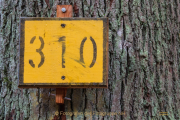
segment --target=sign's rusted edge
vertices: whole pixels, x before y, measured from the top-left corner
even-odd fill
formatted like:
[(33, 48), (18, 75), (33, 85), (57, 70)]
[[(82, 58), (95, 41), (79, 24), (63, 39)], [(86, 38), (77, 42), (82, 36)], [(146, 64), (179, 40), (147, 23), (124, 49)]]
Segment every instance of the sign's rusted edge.
[[(19, 72), (18, 81), (19, 79), (18, 87), (21, 88), (57, 88), (61, 87), (59, 88), (108, 88), (108, 55), (109, 51), (108, 47), (109, 45), (108, 41), (109, 23), (108, 18), (46, 18), (28, 17), (21, 17), (20, 20), (20, 39), (19, 43), (20, 47), (19, 52), (19, 57), (20, 61), (19, 66)], [(65, 20), (69, 21), (73, 20), (103, 20), (103, 82), (101, 83), (94, 83), (96, 82), (90, 83), (25, 83), (23, 82), (24, 70), (24, 45), (25, 25), (25, 21), (30, 21), (32, 20), (53, 20)]]

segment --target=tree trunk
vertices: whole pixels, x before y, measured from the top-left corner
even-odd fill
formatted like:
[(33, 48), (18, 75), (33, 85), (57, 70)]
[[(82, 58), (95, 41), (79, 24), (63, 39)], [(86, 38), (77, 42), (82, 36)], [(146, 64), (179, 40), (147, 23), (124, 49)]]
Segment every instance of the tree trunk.
[[(11, 120), (50, 120), (58, 118), (62, 112), (60, 106), (55, 103), (55, 89), (45, 89), (41, 88), (23, 89), (18, 89), (18, 75), (19, 53), (19, 37), (20, 33), (19, 28), (19, 17), (56, 17), (56, 5), (61, 4), (69, 4), (73, 5), (73, 17), (109, 17), (109, 84), (108, 89), (97, 89), (93, 88), (83, 89), (68, 89), (67, 97), (71, 97), (72, 101), (65, 101), (65, 112), (73, 113), (73, 115), (70, 114), (66, 115), (66, 119), (83, 120), (138, 120), (180, 120), (180, 114), (180, 42), (180, 0), (66, 0), (66, 2), (57, 0), (0, 0), (0, 23), (1, 27), (0, 32), (0, 113), (0, 119)], [(160, 115), (159, 112), (167, 112), (168, 115)], [(124, 112), (125, 114), (119, 115)]]

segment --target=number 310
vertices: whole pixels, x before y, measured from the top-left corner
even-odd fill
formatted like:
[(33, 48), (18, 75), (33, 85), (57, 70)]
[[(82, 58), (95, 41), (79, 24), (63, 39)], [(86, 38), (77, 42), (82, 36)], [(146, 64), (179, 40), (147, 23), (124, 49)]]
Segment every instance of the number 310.
[[(43, 38), (39, 36), (39, 39), (41, 43), (41, 45), (39, 49), (36, 49), (36, 52), (40, 54), (41, 58), (41, 60), (39, 64), (38, 63), (38, 68), (42, 66), (44, 64), (45, 58), (43, 53), (42, 50), (44, 47), (44, 42)], [(62, 42), (62, 68), (65, 68), (65, 61), (64, 54), (66, 50), (66, 46), (65, 41), (66, 37), (64, 36), (63, 36), (59, 38), (58, 42)], [(96, 61), (97, 55), (97, 47), (96, 43), (92, 37), (90, 37), (90, 39), (93, 45), (93, 59), (90, 65), (89, 66), (90, 68), (93, 67)], [(80, 45), (80, 57), (78, 61), (77, 59), (78, 63), (79, 63), (84, 67), (85, 67), (84, 62), (83, 53), (84, 43), (86, 42), (87, 38), (86, 36), (82, 41)], [(35, 67), (35, 63), (34, 65), (33, 59), (32, 61), (30, 58), (29, 63), (34, 69)], [(34, 44), (33, 43), (36, 38), (36, 36), (35, 36), (30, 40), (30, 44)]]

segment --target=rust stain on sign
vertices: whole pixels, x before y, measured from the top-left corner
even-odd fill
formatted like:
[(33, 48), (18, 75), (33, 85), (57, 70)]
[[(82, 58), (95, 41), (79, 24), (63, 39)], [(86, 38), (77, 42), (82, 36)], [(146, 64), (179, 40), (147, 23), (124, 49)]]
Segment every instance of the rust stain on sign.
[(81, 88), (86, 87), (107, 87), (108, 75), (108, 19), (106, 18), (55, 18), (21, 18), (21, 25), (20, 50), (19, 83), (19, 87), (77, 87)]

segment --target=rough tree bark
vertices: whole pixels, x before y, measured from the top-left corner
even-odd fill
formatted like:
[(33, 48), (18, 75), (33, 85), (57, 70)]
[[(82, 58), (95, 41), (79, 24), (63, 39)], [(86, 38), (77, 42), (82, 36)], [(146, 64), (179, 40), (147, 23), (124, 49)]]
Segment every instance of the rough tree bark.
[[(67, 119), (80, 120), (80, 119), (91, 120), (89, 119), (98, 120), (108, 120), (106, 119), (115, 120), (180, 120), (180, 50), (180, 0), (63, 0), (0, 0), (0, 23), (1, 27), (0, 32), (0, 119), (12, 120), (51, 120), (60, 115), (60, 108), (55, 102), (55, 89), (44, 89), (40, 88), (34, 89), (19, 89), (17, 84), (18, 80), (19, 46), (19, 17), (56, 17), (56, 5), (61, 4), (69, 4), (73, 5), (74, 13), (74, 17), (108, 17), (110, 21), (109, 26), (109, 89), (68, 89), (67, 97), (71, 97), (72, 101), (66, 101), (65, 111), (72, 112), (113, 112), (125, 112), (125, 115), (90, 115), (80, 114), (71, 116), (67, 115)], [(166, 116), (159, 115), (159, 112), (169, 112)]]

